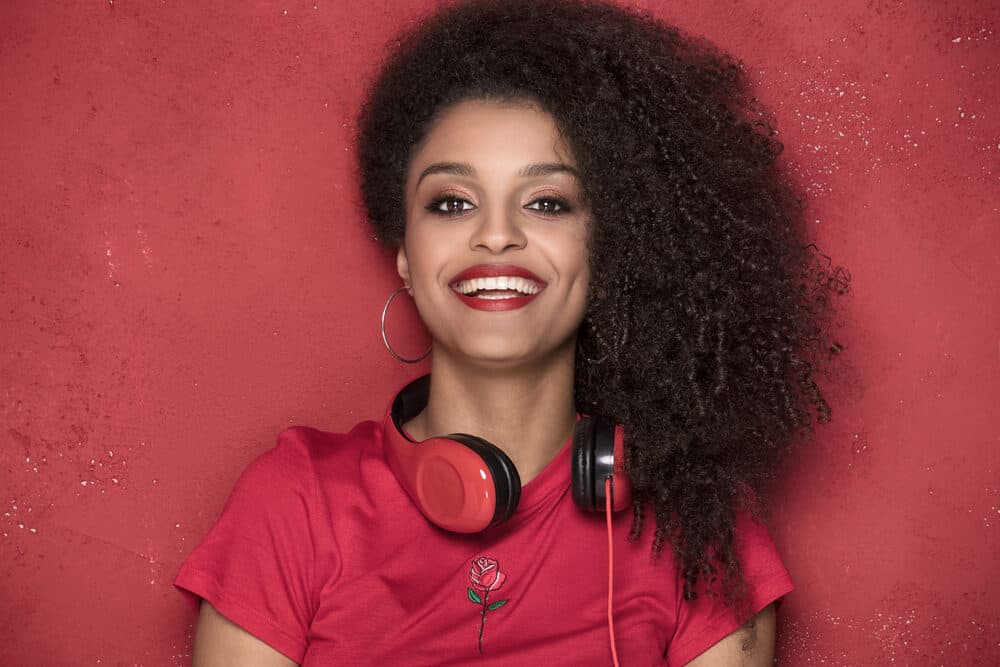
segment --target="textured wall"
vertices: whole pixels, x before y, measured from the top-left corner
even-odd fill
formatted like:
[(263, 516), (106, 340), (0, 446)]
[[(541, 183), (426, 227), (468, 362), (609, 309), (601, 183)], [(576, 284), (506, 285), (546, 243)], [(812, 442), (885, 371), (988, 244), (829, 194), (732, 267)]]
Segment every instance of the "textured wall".
[[(348, 140), (351, 117), (385, 41), (432, 2), (92, 0), (60, 3), (8, 0), (0, 4), (0, 622), (0, 665), (180, 665), (189, 662), (192, 614), (170, 583), (180, 561), (213, 522), (239, 471), (289, 423), (340, 429), (379, 414), (391, 388), (414, 372), (391, 361), (378, 340), (378, 311), (396, 281), (388, 255), (369, 240), (358, 208)], [(742, 59), (777, 118), (787, 161), (810, 196), (809, 216), (821, 247), (851, 269), (853, 295), (843, 302), (845, 362), (834, 399), (834, 421), (791, 461), (776, 503), (774, 531), (799, 587), (782, 609), (779, 646), (783, 664), (1000, 664), (1000, 476), (995, 422), (1000, 392), (1000, 248), (998, 182), (1000, 175), (1000, 8), (988, 1), (814, 0), (790, 3), (679, 1), (641, 3), (668, 19), (720, 43)], [(394, 322), (401, 338), (418, 329), (411, 315)]]

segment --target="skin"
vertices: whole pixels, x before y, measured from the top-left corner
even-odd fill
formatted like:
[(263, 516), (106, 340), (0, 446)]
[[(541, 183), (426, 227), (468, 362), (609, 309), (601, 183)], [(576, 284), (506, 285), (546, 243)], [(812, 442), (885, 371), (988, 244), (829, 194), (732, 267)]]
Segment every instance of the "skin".
[[(431, 391), (426, 409), (404, 426), (416, 439), (456, 432), (475, 432), (505, 450), (526, 484), (542, 470), (571, 435), (576, 419), (573, 399), (575, 336), (585, 314), (589, 281), (587, 257), (590, 214), (582, 202), (575, 162), (551, 116), (527, 102), (470, 100), (454, 105), (437, 120), (413, 155), (406, 179), (406, 234), (397, 256), (398, 274), (409, 288), (433, 342)], [(548, 284), (526, 307), (509, 311), (480, 311), (466, 306), (448, 285), (459, 272), (475, 264), (514, 264), (532, 271)], [(293, 662), (226, 619), (205, 601), (199, 617), (194, 648), (194, 667), (245, 665), (251, 667), (286, 667)], [(690, 663), (693, 667), (756, 667), (773, 663), (774, 611), (770, 606)]]
[(208, 601), (203, 601), (195, 631), (192, 667), (293, 667), (296, 663), (222, 616)]
[(774, 605), (770, 604), (739, 628), (693, 660), (687, 663), (688, 667), (763, 667), (774, 664), (774, 651), (776, 628), (776, 618)]

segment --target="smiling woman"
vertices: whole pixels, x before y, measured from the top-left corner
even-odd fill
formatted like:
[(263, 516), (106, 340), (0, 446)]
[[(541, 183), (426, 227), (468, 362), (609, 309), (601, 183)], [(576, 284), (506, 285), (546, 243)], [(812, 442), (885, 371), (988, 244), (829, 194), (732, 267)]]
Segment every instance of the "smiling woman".
[(295, 427), (243, 473), (218, 523), (185, 563), (176, 584), (203, 600), (195, 648), (195, 665), (364, 664), (765, 665), (774, 658), (774, 603), (793, 586), (759, 517), (759, 489), (790, 442), (807, 431), (813, 410), (825, 422), (830, 411), (812, 377), (812, 364), (825, 348), (822, 318), (829, 292), (846, 288), (838, 273), (818, 273), (790, 189), (772, 164), (778, 146), (745, 107), (739, 70), (724, 56), (641, 14), (601, 2), (477, 0), (441, 10), (404, 38), (375, 82), (359, 117), (359, 165), (366, 208), (380, 239), (396, 250), (398, 274), (432, 337), (431, 373), (398, 389), (379, 422), (365, 421), (343, 435)]
[[(478, 368), (502, 369), (528, 365), (544, 376), (554, 364), (571, 371), (576, 333), (585, 312), (589, 282), (588, 251), (589, 211), (584, 204), (573, 160), (551, 116), (534, 105), (471, 100), (456, 104), (438, 119), (410, 163), (406, 187), (407, 228), (397, 256), (398, 271), (404, 283), (409, 284), (418, 309), (433, 338), (435, 363), (460, 364), (454, 374), (475, 374)], [(554, 451), (538, 452), (539, 463), (548, 462)]]

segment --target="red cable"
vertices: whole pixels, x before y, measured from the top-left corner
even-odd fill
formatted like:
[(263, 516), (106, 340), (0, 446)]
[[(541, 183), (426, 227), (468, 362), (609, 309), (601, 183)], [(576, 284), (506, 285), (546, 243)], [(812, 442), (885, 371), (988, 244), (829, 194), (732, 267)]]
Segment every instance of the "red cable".
[(620, 667), (619, 664), (615, 641), (612, 600), (613, 600), (613, 551), (612, 528), (612, 481), (609, 476), (605, 482), (606, 508), (608, 543), (608, 612), (607, 610), (609, 632), (613, 663), (614, 667)]

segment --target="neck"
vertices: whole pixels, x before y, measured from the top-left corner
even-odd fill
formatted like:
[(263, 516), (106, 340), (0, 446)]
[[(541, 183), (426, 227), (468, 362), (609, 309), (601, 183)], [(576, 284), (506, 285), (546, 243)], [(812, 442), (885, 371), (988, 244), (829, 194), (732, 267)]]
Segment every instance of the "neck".
[(565, 351), (538, 365), (508, 369), (500, 369), (464, 364), (435, 348), (430, 393), (426, 408), (404, 426), (417, 439), (456, 433), (469, 433), (483, 438), (502, 449), (516, 466), (523, 484), (529, 482), (550, 462), (573, 432), (575, 425), (573, 344)]

